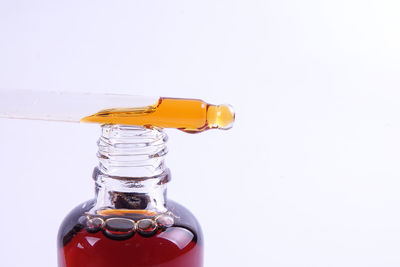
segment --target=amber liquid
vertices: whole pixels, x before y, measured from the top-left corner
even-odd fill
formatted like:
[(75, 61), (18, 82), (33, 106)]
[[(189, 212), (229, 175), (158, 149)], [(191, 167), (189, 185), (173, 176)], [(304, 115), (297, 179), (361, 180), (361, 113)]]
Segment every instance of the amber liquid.
[(231, 128), (235, 117), (233, 110), (229, 105), (212, 105), (196, 99), (160, 98), (156, 105), (145, 107), (121, 108), (116, 108), (103, 110), (82, 119), (81, 122), (92, 122), (105, 124), (108, 123), (113, 124), (132, 125), (149, 127), (172, 128), (176, 128), (186, 132), (193, 133), (201, 132), (206, 130), (215, 128), (220, 129), (227, 129)]
[(59, 252), (59, 267), (143, 267), (147, 266), (168, 267), (202, 267), (203, 249), (201, 229), (195, 218), (184, 207), (170, 201), (170, 208), (173, 212), (175, 221), (167, 227), (154, 229), (150, 232), (130, 231), (126, 224), (120, 222), (134, 214), (135, 220), (149, 218), (150, 214), (139, 213), (121, 214), (107, 214), (111, 216), (101, 217), (106, 219), (113, 215), (114, 225), (107, 227), (103, 226), (95, 228), (91, 225), (87, 224), (87, 220), (83, 219), (86, 212), (93, 206), (93, 202), (88, 202), (85, 208), (78, 207), (70, 213), (64, 221), (60, 229), (58, 238)]

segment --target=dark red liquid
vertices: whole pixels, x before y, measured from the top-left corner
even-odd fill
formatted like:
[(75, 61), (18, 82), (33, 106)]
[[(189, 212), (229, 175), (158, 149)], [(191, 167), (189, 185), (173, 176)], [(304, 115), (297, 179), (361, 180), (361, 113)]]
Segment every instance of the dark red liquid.
[(150, 236), (138, 232), (132, 233), (127, 236), (115, 235), (108, 233), (103, 229), (95, 231), (87, 227), (86, 223), (82, 222), (82, 215), (93, 206), (92, 202), (88, 202), (85, 207), (79, 207), (72, 211), (63, 222), (59, 232), (59, 267), (135, 267), (144, 266), (171, 267), (203, 267), (203, 249), (201, 231), (196, 219), (183, 207), (173, 202), (170, 202), (170, 209), (177, 218), (172, 226), (158, 230)]

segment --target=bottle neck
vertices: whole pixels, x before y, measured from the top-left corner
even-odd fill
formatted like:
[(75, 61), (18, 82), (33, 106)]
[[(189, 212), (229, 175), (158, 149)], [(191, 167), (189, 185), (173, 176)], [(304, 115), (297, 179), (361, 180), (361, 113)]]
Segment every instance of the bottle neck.
[(98, 149), (99, 166), (95, 168), (93, 175), (96, 185), (96, 203), (93, 211), (108, 209), (117, 209), (150, 210), (158, 212), (166, 212), (166, 184), (170, 179), (170, 174), (165, 165), (164, 158), (167, 152), (166, 144), (167, 136), (161, 129), (148, 129), (143, 127), (115, 125), (103, 125), (100, 138), (98, 142)]

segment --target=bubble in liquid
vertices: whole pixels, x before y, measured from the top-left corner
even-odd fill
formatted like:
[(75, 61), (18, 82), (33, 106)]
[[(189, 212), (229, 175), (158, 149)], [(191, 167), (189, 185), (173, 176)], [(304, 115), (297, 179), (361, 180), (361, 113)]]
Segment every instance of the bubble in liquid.
[(93, 233), (97, 232), (101, 229), (104, 224), (104, 220), (103, 219), (98, 217), (93, 217), (95, 218), (89, 218), (86, 224), (87, 224), (87, 231)]
[(147, 237), (151, 236), (155, 234), (157, 230), (157, 226), (155, 222), (151, 219), (142, 219), (137, 222), (137, 230), (140, 235)]
[(133, 220), (124, 218), (110, 218), (105, 221), (104, 234), (109, 237), (114, 239), (121, 240), (126, 239), (132, 237), (135, 233), (135, 223)]
[(164, 214), (165, 215), (161, 215), (156, 218), (157, 225), (162, 229), (166, 229), (164, 228), (171, 227), (174, 223), (174, 218), (172, 216)]

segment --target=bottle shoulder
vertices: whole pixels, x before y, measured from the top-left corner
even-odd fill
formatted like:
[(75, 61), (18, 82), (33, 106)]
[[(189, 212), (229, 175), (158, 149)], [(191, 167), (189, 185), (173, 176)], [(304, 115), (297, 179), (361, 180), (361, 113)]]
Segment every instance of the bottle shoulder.
[(116, 215), (114, 216), (101, 216), (91, 215), (92, 209), (95, 205), (95, 199), (91, 199), (80, 204), (70, 211), (61, 224), (58, 234), (59, 247), (65, 246), (78, 232), (88, 227), (87, 223), (92, 223), (96, 221), (103, 226), (107, 227), (109, 222), (116, 222), (118, 218), (133, 221), (132, 224), (135, 230), (139, 230), (143, 220), (147, 222), (154, 221), (158, 230), (166, 230), (166, 228), (170, 227), (186, 229), (193, 234), (193, 240), (199, 243), (203, 243), (203, 237), (201, 227), (198, 221), (191, 211), (178, 202), (171, 200), (167, 200), (167, 212), (143, 214), (143, 212), (137, 213), (132, 209), (133, 213), (118, 213), (118, 210), (114, 210)]
[(85, 214), (87, 212), (93, 207), (95, 203), (95, 199), (90, 199), (80, 204), (71, 210), (66, 216), (63, 220), (59, 228), (58, 235), (58, 246), (62, 248), (63, 244), (68, 243), (71, 238), (78, 232), (83, 228), (79, 222), (79, 218)]
[(193, 228), (195, 228), (196, 232), (200, 233), (202, 232), (201, 227), (199, 222), (195, 216), (191, 211), (181, 204), (172, 200), (168, 200), (167, 205), (167, 207), (168, 211), (172, 212), (173, 215), (179, 219), (179, 223), (182, 225), (187, 225)]

